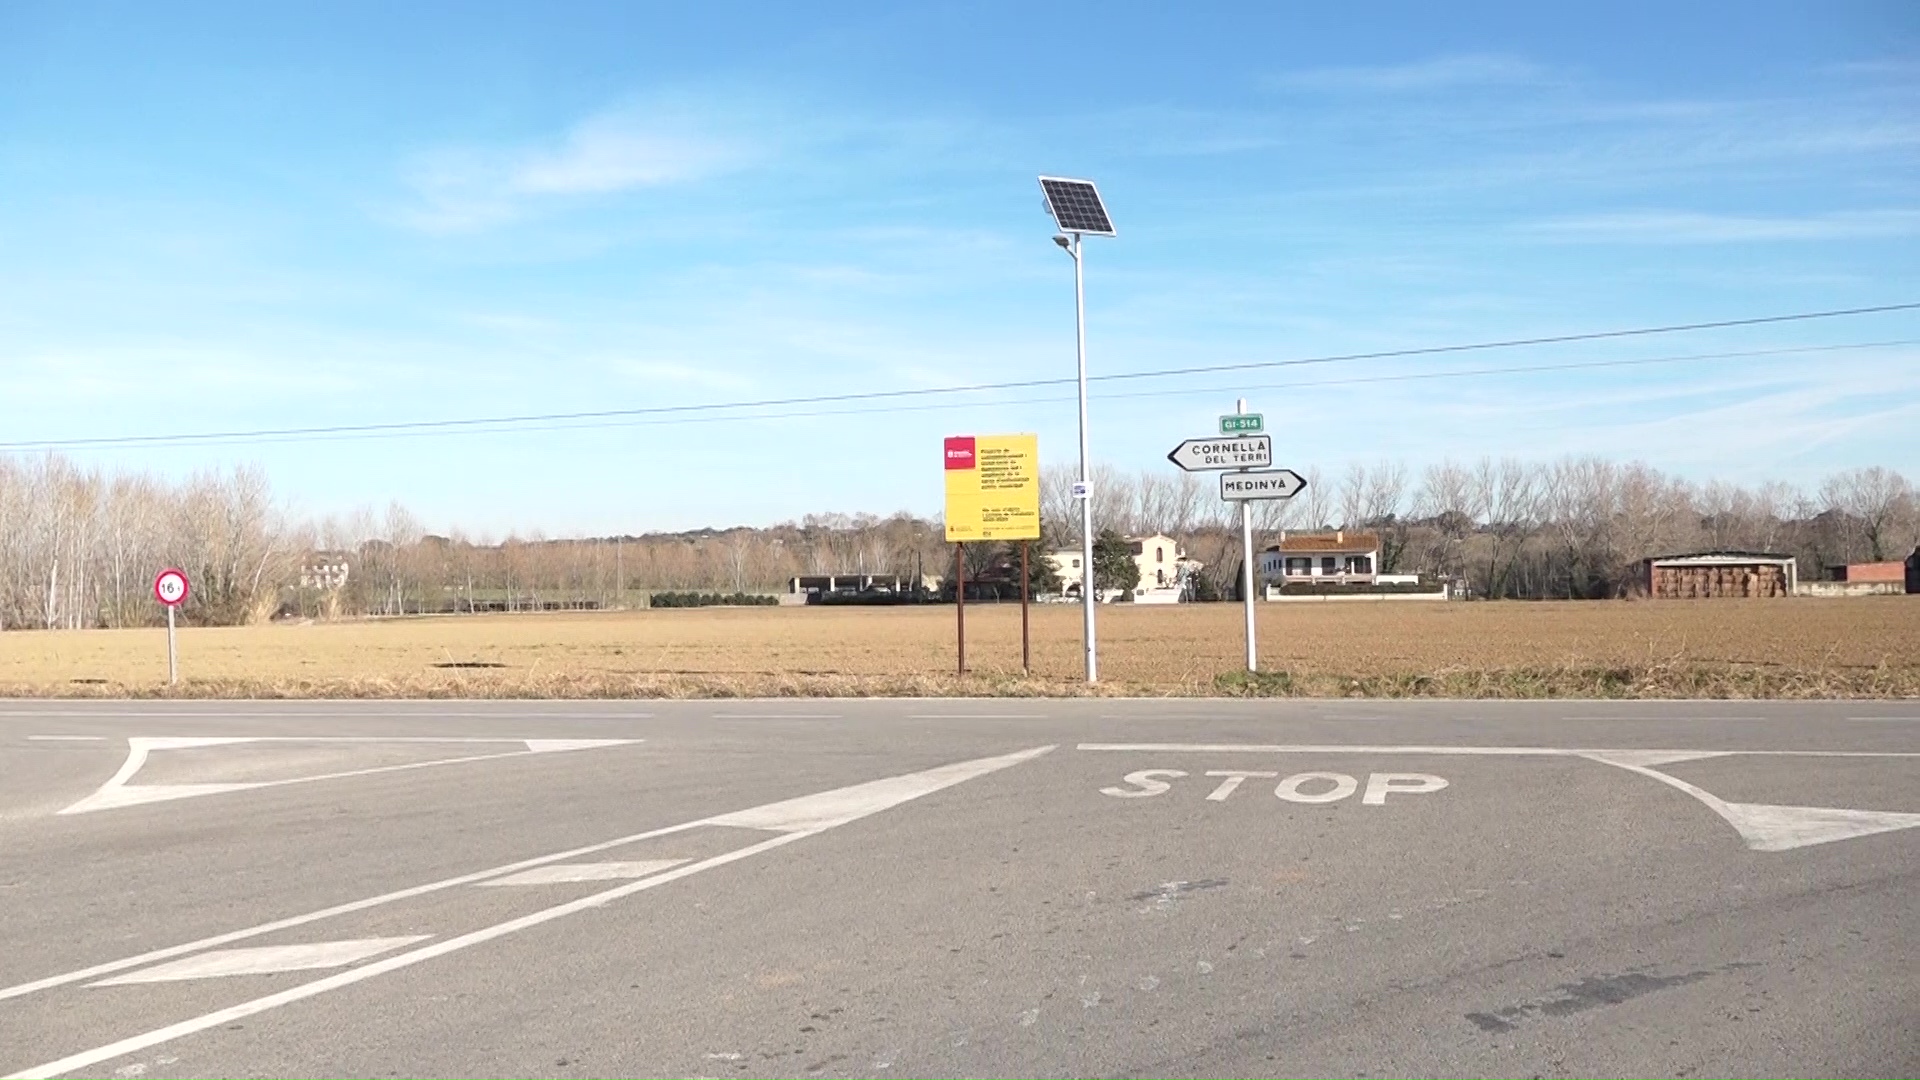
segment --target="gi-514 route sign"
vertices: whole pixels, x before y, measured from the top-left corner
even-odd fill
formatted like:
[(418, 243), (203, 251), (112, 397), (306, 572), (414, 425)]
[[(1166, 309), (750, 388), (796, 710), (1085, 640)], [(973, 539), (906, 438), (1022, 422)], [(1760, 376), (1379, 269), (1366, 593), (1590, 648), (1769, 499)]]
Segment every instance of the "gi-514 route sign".
[(1219, 417), (1219, 430), (1221, 435), (1233, 435), (1258, 433), (1264, 431), (1264, 419), (1262, 414), (1232, 414)]
[(946, 539), (950, 542), (969, 542), (987, 540), (1028, 540), (1040, 538), (1039, 501), (1039, 464), (1036, 434), (1012, 434), (950, 437), (944, 443)]
[(1263, 467), (1272, 465), (1271, 438), (1265, 434), (1232, 438), (1186, 439), (1168, 454), (1168, 459), (1186, 471), (1201, 471)]

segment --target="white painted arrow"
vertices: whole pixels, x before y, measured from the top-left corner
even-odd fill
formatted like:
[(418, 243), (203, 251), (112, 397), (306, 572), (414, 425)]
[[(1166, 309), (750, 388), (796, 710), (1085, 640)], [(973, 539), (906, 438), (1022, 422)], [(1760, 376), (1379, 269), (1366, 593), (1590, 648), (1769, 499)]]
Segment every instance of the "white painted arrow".
[[(599, 908), (616, 900), (775, 849), (955, 785), (1035, 758), (1055, 748), (1043, 746), (995, 757), (972, 760), (775, 803), (604, 843), (601, 847), (630, 843), (645, 837), (707, 825), (727, 825), (776, 833), (755, 843), (473, 931), (385, 957), (357, 967), (10, 1074), (0, 1080), (40, 1080), (83, 1069), (480, 944), (574, 914)], [(72, 981), (80, 972), (13, 989), (39, 989)], [(87, 969), (86, 978), (129, 963), (124, 962)], [(346, 944), (373, 947), (370, 941), (323, 945), (324, 950)], [(220, 961), (224, 963), (259, 963), (254, 957)], [(138, 981), (139, 973), (120, 981)]]
[[(129, 754), (116, 774), (92, 794), (58, 812), (63, 816), (216, 794), (468, 762), (626, 745), (642, 741), (635, 739), (529, 739), (507, 738), (336, 736), (314, 737), (276, 736), (176, 737), (129, 737)], [(519, 744), (524, 749), (367, 768), (279, 780), (250, 782), (136, 785), (129, 783), (154, 752), (253, 743), (344, 743)]]

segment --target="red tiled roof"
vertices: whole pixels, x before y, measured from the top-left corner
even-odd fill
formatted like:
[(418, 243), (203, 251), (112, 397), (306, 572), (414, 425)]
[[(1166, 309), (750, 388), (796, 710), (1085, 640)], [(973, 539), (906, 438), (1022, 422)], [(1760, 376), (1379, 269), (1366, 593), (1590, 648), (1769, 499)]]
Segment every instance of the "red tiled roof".
[(1378, 534), (1363, 532), (1345, 532), (1340, 534), (1331, 533), (1288, 535), (1281, 540), (1277, 547), (1282, 552), (1368, 553), (1377, 550), (1380, 546)]

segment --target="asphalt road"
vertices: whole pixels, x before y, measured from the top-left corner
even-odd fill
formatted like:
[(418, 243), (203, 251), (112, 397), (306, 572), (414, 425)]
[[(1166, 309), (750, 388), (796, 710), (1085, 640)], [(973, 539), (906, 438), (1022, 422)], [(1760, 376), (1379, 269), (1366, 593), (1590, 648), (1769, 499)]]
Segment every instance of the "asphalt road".
[(0, 703), (0, 1073), (22, 1076), (479, 1075), (1916, 1075), (1920, 1049), (1920, 703), (1484, 703), (970, 701)]

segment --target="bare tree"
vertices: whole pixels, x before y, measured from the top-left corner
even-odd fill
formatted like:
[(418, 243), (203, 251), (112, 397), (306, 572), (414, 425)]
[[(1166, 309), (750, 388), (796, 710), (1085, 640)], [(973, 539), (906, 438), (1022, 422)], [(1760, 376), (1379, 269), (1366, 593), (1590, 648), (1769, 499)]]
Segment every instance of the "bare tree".
[(1820, 497), (1826, 509), (1844, 516), (1851, 528), (1865, 543), (1869, 561), (1885, 561), (1888, 557), (1890, 532), (1899, 527), (1910, 513), (1914, 496), (1911, 483), (1901, 473), (1878, 466), (1848, 470), (1830, 477), (1821, 486)]

